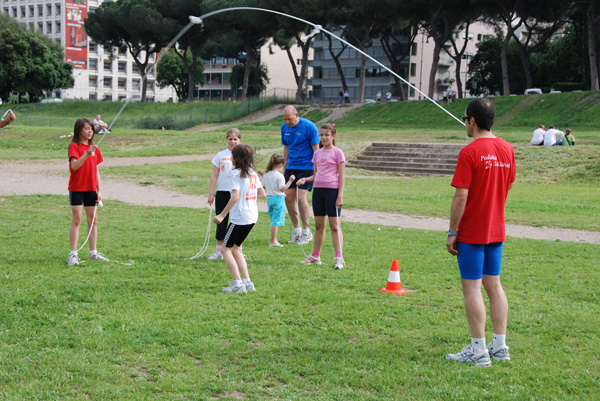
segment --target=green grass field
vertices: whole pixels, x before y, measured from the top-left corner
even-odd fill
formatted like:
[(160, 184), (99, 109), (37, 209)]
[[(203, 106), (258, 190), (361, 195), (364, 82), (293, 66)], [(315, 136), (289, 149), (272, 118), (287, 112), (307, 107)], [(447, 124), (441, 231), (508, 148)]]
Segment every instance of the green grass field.
[[(509, 302), (508, 343), (513, 361), (483, 369), (446, 362), (445, 353), (458, 352), (469, 340), (456, 260), (445, 251), (445, 233), (343, 222), (347, 268), (341, 271), (332, 270), (333, 250), (328, 232), (322, 255), (325, 265), (308, 267), (297, 263), (305, 257), (300, 247), (268, 248), (269, 220), (264, 213), (243, 246), (257, 293), (226, 295), (219, 291), (231, 278), (223, 262), (186, 259), (200, 250), (206, 234), (208, 210), (134, 206), (106, 199), (99, 212), (99, 250), (115, 261), (134, 261), (133, 266), (89, 261), (76, 268), (66, 266), (71, 215), (66, 195), (0, 196), (0, 399), (5, 400), (215, 400), (219, 399), (284, 400), (574, 400), (595, 399), (600, 383), (599, 340), (600, 245), (507, 238), (503, 262), (503, 281)], [(578, 147), (538, 148), (527, 146), (532, 129), (500, 124), (496, 133), (515, 144), (518, 176), (507, 203), (507, 221), (527, 225), (600, 231), (600, 142), (591, 127), (577, 136)], [(450, 177), (403, 177), (349, 169), (345, 202), (348, 208), (448, 217), (452, 192)], [(349, 157), (373, 141), (468, 143), (462, 128), (453, 126), (422, 129), (386, 119), (405, 119), (400, 110), (408, 104), (366, 106), (338, 123), (339, 145)], [(117, 131), (101, 144), (104, 158), (190, 154), (213, 154), (225, 147), (225, 128), (207, 132), (167, 131), (130, 129)], [(123, 180), (195, 194), (207, 194), (210, 162), (187, 162), (173, 164), (102, 168), (103, 180)], [(0, 132), (0, 162), (64, 158), (69, 141), (61, 128), (39, 129), (12, 125)], [(256, 165), (263, 168), (272, 149), (280, 151), (279, 118), (269, 122), (243, 125), (243, 141), (262, 151)], [(385, 286), (392, 259), (399, 259), (403, 287), (413, 291), (401, 297), (378, 293)], [(497, 102), (500, 117), (518, 112)], [(368, 111), (380, 112), (388, 112), (362, 124)], [(280, 243), (290, 234), (287, 226), (279, 232)], [(494, 333), (488, 321), (487, 339)], [(424, 109), (422, 118), (429, 118), (430, 109)], [(80, 240), (82, 244), (86, 228), (83, 223)], [(521, 97), (496, 100), (516, 102)], [(455, 115), (463, 114), (457, 101)]]

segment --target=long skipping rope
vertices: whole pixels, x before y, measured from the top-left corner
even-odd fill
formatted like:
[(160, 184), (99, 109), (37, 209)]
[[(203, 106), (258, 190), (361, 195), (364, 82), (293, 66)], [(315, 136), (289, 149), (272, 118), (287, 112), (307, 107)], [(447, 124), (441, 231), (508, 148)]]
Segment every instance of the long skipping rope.
[(212, 220), (212, 209), (213, 211), (212, 204), (210, 206), (208, 222), (206, 234), (201, 250), (195, 255), (189, 258), (186, 259), (188, 260), (192, 260), (196, 259), (200, 257), (205, 253), (209, 246), (210, 238), (210, 231)]
[[(85, 246), (88, 241), (92, 231), (96, 217), (98, 206), (102, 207), (102, 202), (100, 201), (95, 205), (94, 209), (93, 218), (89, 228), (87, 236), (84, 242), (80, 248), (76, 250), (78, 252)], [(130, 266), (134, 264), (134, 262), (132, 259), (130, 263), (126, 263), (106, 258), (109, 262), (115, 263), (123, 265)]]

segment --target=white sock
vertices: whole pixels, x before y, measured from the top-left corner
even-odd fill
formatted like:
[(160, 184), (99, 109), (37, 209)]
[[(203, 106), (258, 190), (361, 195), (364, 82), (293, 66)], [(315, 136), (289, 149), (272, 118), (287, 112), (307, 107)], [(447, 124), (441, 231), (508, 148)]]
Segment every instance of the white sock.
[(506, 335), (504, 334), (505, 335), (494, 334), (493, 345), (496, 348), (506, 346)]
[(302, 229), (302, 233), (303, 235), (307, 235), (310, 234), (310, 229), (308, 228), (306, 229)]
[(221, 253), (222, 245), (216, 245), (216, 252)]
[(242, 280), (234, 280), (234, 285), (239, 287), (240, 285), (241, 287), (242, 281)]
[(78, 252), (75, 250), (71, 250), (69, 254), (70, 255), (78, 255)]
[(247, 284), (252, 283), (250, 279), (243, 278), (242, 281), (243, 284)]
[(300, 235), (302, 233), (302, 229), (300, 228), (294, 228), (294, 235)]
[(97, 254), (97, 250), (90, 250), (89, 254), (92, 256), (96, 254)]
[(472, 336), (472, 342), (471, 344), (473, 348), (475, 353), (479, 353), (484, 351), (486, 349), (486, 345), (485, 338), (473, 338)]

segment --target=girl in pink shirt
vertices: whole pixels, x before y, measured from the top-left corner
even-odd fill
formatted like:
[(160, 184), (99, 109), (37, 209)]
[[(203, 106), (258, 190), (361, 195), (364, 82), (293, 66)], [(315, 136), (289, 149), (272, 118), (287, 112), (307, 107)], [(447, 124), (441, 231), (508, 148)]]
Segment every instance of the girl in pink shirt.
[(339, 220), (343, 203), (343, 196), (345, 181), (345, 157), (343, 151), (335, 146), (336, 127), (332, 124), (324, 124), (320, 129), (319, 136), (323, 147), (315, 152), (312, 160), (315, 166), (314, 175), (298, 180), (297, 185), (302, 186), (306, 181), (314, 182), (312, 201), (316, 230), (315, 235), (314, 248), (311, 254), (301, 263), (308, 264), (321, 264), (320, 254), (325, 238), (325, 231), (326, 217), (328, 217), (335, 252), (334, 269), (342, 269), (345, 264), (342, 254), (343, 245), (341, 228), (339, 224)]

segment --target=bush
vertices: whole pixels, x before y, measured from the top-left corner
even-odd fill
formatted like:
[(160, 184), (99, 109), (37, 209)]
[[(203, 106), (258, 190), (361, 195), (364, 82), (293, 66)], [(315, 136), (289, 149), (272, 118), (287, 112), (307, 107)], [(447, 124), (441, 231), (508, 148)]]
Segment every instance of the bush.
[(565, 92), (569, 92), (575, 90), (583, 90), (583, 83), (581, 82), (557, 82), (552, 84), (552, 88), (554, 88), (554, 90)]

